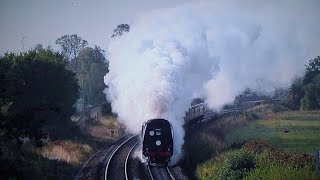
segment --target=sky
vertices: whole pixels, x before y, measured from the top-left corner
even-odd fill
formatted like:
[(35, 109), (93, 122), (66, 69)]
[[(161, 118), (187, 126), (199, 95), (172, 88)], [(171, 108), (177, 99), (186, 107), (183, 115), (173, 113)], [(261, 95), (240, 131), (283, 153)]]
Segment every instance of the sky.
[(97, 45), (105, 49), (107, 48), (112, 32), (118, 24), (125, 23), (130, 24), (137, 17), (146, 11), (150, 11), (161, 8), (168, 8), (183, 4), (193, 0), (103, 0), (17, 0), (0, 0), (0, 55), (6, 52), (18, 52), (25, 51), (40, 43), (45, 46), (50, 45), (56, 48), (55, 41), (58, 38), (66, 34), (77, 34), (89, 42), (89, 46)]

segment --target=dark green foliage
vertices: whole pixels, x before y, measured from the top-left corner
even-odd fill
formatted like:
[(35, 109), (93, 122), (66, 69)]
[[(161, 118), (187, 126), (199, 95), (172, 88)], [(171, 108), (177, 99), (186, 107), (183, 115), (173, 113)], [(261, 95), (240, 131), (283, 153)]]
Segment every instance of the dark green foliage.
[(119, 24), (115, 30), (114, 28), (113, 35), (111, 37), (113, 38), (117, 36), (122, 36), (124, 32), (129, 32), (130, 30), (130, 26), (127, 24), (120, 24), (120, 26)]
[(309, 62), (306, 66), (306, 73), (303, 80), (303, 84), (308, 84), (312, 82), (315, 76), (317, 76), (320, 72), (320, 56), (317, 56), (316, 58), (309, 60)]
[(312, 82), (304, 86), (304, 95), (302, 99), (301, 100), (301, 110), (319, 110), (320, 108), (320, 74), (316, 75), (318, 76), (315, 76)]
[(0, 60), (1, 74), (1, 84), (0, 105), (2, 109), (1, 118), (1, 135), (6, 140), (13, 138), (17, 139), (21, 137), (28, 137), (38, 139), (42, 137), (42, 127), (45, 122), (49, 120), (60, 121), (64, 121), (70, 117), (73, 112), (73, 105), (77, 97), (78, 86), (76, 82), (75, 74), (70, 71), (66, 70), (66, 63), (62, 55), (49, 49), (38, 48), (37, 50), (32, 50), (26, 53), (18, 55), (12, 54), (7, 54)]
[(289, 99), (291, 103), (292, 109), (311, 110), (315, 110), (320, 109), (319, 93), (319, 80), (315, 77), (319, 76), (320, 72), (320, 55), (315, 58), (308, 61), (310, 62), (306, 65), (306, 72), (303, 78), (296, 78), (293, 82), (290, 88)]
[(298, 110), (300, 107), (300, 101), (303, 96), (304, 96), (303, 85), (303, 79), (300, 77), (296, 77), (293, 81), (289, 90), (290, 90), (289, 96), (289, 100), (291, 103), (291, 108), (295, 110)]
[(73, 106), (78, 94), (78, 87), (76, 78), (74, 73), (66, 69), (67, 63), (61, 54), (49, 48), (45, 49), (40, 44), (36, 48), (25, 53), (18, 54), (6, 54), (0, 61), (0, 81), (1, 85), (0, 94), (0, 159), (1, 162), (0, 171), (1, 176), (6, 179), (12, 177), (23, 179), (26, 174), (30, 175), (30, 172), (23, 172), (30, 167), (26, 164), (28, 157), (22, 149), (24, 144), (28, 142), (32, 143), (28, 147), (34, 145), (41, 146), (43, 141), (46, 137), (52, 137), (63, 129), (67, 130), (71, 128), (70, 123), (70, 117), (73, 112)]
[(227, 155), (225, 160), (221, 168), (218, 173), (219, 177), (219, 179), (241, 179), (247, 175), (251, 170), (255, 168), (255, 160), (253, 155), (248, 152), (244, 150), (239, 150), (241, 151), (236, 151), (231, 153)]

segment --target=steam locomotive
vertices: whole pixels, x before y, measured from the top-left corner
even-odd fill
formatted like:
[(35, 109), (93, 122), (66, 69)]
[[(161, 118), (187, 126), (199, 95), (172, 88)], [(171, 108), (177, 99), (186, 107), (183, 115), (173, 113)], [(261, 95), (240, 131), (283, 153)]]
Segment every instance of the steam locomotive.
[(167, 120), (163, 119), (151, 119), (144, 123), (142, 127), (142, 152), (144, 157), (148, 163), (148, 165), (155, 166), (167, 166), (170, 161), (170, 159), (173, 154), (173, 132), (171, 124)]

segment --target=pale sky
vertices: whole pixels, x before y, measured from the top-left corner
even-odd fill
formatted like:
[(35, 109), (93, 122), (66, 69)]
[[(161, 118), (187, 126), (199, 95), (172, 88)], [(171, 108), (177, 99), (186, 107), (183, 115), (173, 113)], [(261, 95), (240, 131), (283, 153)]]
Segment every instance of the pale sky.
[(65, 34), (79, 34), (83, 39), (87, 40), (90, 46), (96, 45), (100, 46), (104, 49), (106, 49), (113, 30), (118, 24), (125, 23), (131, 24), (135, 18), (144, 12), (162, 8), (168, 8), (183, 4), (193, 0), (0, 0), (0, 55), (8, 51), (20, 52), (32, 48), (34, 45), (39, 43), (45, 46), (50, 45), (55, 47), (55, 40)]

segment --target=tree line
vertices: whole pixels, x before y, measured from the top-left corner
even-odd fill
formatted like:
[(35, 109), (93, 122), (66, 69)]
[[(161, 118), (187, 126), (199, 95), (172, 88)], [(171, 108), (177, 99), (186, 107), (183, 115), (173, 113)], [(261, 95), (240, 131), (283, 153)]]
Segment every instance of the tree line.
[[(41, 45), (37, 45), (32, 49), (26, 52), (16, 54), (7, 52), (4, 56), (0, 57), (0, 159), (1, 163), (0, 168), (0, 174), (9, 177), (16, 177), (22, 170), (21, 165), (26, 164), (24, 161), (24, 154), (21, 148), (26, 141), (35, 146), (41, 147), (47, 141), (53, 141), (57, 139), (62, 139), (75, 138), (73, 134), (77, 128), (70, 118), (76, 109), (76, 102), (82, 99), (82, 106), (96, 106), (105, 105), (107, 114), (111, 112), (111, 108), (103, 92), (106, 87), (102, 78), (108, 73), (108, 62), (105, 56), (105, 52), (99, 46), (89, 47), (88, 42), (76, 34), (62, 36), (56, 40), (56, 44), (62, 47), (60, 51), (53, 50), (51, 47), (44, 47)], [(129, 32), (129, 26), (123, 25), (119, 25), (115, 30), (112, 37), (120, 36), (125, 32)]]

